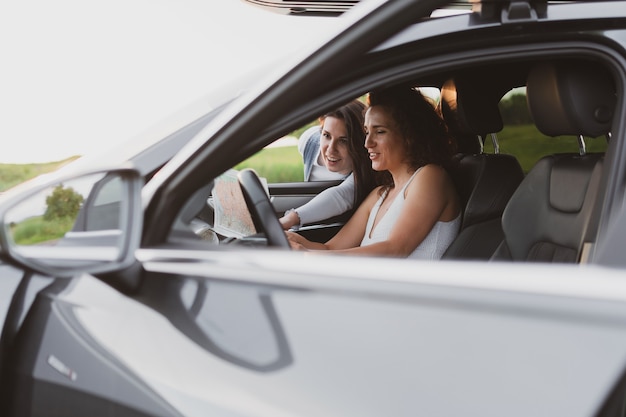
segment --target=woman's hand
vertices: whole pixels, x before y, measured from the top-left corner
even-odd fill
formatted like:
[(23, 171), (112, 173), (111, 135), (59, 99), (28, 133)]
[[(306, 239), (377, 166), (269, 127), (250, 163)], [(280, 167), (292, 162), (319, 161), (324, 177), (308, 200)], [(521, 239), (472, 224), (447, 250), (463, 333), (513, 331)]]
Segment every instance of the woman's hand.
[(300, 225), (300, 219), (298, 214), (295, 210), (291, 209), (293, 210), (288, 210), (284, 215), (283, 217), (279, 218), (279, 221), (284, 230), (287, 230), (294, 226)]
[(292, 249), (299, 250), (329, 250), (329, 248), (326, 244), (312, 241), (309, 240), (297, 233), (296, 232), (286, 231), (286, 235)]
[(309, 241), (308, 240), (297, 233), (288, 231), (286, 232), (285, 232), (288, 240), (292, 249), (297, 250), (307, 250), (307, 248), (304, 243)]

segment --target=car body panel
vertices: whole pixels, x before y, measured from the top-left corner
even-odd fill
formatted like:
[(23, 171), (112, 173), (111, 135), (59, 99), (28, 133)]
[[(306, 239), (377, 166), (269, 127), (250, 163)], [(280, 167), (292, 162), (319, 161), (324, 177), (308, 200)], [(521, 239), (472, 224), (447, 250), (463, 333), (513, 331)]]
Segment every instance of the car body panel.
[[(357, 268), (345, 259), (328, 260), (326, 267), (334, 274), (318, 274), (316, 257), (252, 251), (243, 266), (239, 256), (207, 251), (153, 249), (137, 253), (156, 283), (167, 283), (169, 292), (147, 293), (147, 305), (131, 301), (96, 280), (86, 277), (66, 285), (53, 296), (55, 313), (49, 317), (67, 327), (44, 334), (42, 351), (54, 355), (76, 374), (76, 380), (87, 378), (94, 368), (76, 352), (65, 351), (64, 335), (79, 334), (92, 351), (102, 351), (94, 360), (118, 363), (126, 379), (143, 381), (143, 394), (134, 393), (134, 408), (155, 395), (186, 416), (214, 415), (384, 415), (449, 415), (466, 411), (483, 416), (544, 414), (591, 415), (600, 407), (598, 400), (614, 384), (626, 362), (626, 333), (624, 329), (626, 286), (619, 272), (592, 267), (601, 278), (592, 284), (582, 269), (570, 266), (567, 276), (553, 276), (545, 268), (529, 265), (513, 271), (505, 264), (493, 266), (494, 273), (483, 279), (465, 280), (462, 274), (483, 275), (484, 269), (475, 264), (449, 263), (435, 268), (423, 262), (407, 261), (406, 267), (387, 279), (380, 279), (389, 266), (377, 260), (366, 260)], [(73, 388), (75, 383), (40, 358), (35, 366), (36, 375)], [(121, 397), (133, 392), (121, 385), (106, 389), (106, 385), (81, 386), (81, 391)], [(180, 321), (196, 323), (212, 343), (204, 345)], [(161, 314), (149, 307), (165, 298), (189, 310), (162, 309)], [(259, 315), (260, 298), (273, 306), (267, 323)]]

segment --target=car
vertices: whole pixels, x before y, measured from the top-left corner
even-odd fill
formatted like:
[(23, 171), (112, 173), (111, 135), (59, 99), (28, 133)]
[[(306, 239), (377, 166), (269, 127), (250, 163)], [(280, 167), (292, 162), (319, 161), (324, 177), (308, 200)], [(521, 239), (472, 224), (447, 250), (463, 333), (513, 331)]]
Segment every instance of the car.
[[(321, 415), (396, 416), (623, 416), (626, 387), (626, 224), (624, 173), (626, 169), (626, 1), (526, 1), (362, 0), (340, 15), (341, 24), (310, 46), (226, 85), (154, 130), (144, 140), (128, 144), (106, 156), (84, 157), (56, 172), (8, 190), (0, 198), (0, 275), (4, 319), (0, 347), (1, 408), (6, 416), (317, 416)], [(430, 95), (458, 144), (457, 163), (451, 174), (463, 203), (462, 230), (441, 259), (432, 261), (378, 257), (335, 256), (290, 250), (277, 219), (285, 210), (303, 203), (338, 182), (272, 181), (262, 166), (253, 166), (254, 157), (332, 109), (377, 88), (407, 84)], [(303, 226), (298, 232), (320, 242), (334, 235), (346, 220), (343, 216)], [(36, 239), (27, 232), (37, 222), (60, 226)]]

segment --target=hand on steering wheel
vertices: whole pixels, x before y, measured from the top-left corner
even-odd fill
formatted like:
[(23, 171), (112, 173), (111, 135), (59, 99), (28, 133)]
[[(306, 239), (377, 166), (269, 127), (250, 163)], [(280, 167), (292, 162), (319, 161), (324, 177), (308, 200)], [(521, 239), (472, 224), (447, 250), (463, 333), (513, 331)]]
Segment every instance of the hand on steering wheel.
[(276, 214), (273, 206), (258, 176), (254, 170), (248, 168), (243, 170), (238, 173), (238, 180), (254, 224), (258, 232), (263, 232), (266, 237), (268, 246), (287, 248), (291, 248), (289, 242)]

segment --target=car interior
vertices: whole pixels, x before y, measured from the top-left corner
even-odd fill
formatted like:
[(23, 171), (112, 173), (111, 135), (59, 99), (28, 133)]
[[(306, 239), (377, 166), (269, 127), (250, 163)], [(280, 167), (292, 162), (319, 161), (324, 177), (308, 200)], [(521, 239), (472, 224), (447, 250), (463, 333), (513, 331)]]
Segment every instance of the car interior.
[[(615, 88), (606, 69), (599, 64), (589, 61), (561, 60), (535, 63), (526, 70), (526, 93), (530, 112), (538, 130), (549, 137), (571, 135), (573, 140), (579, 139), (580, 152), (551, 154), (543, 157), (525, 176), (514, 156), (502, 154), (465, 154), (461, 157), (457, 174), (457, 186), (465, 201), (464, 221), (460, 235), (449, 249), (445, 257), (525, 261), (579, 262), (586, 240), (591, 238), (594, 228), (591, 218), (599, 193), (603, 153), (586, 153), (584, 137), (609, 136), (616, 101)], [(485, 132), (496, 132), (502, 129), (502, 121), (496, 103), (477, 92), (472, 98), (471, 87), (466, 93), (462, 86), (444, 86), (442, 100), (445, 116), (451, 125), (463, 123), (473, 125), (472, 133), (485, 138)], [(456, 103), (447, 98), (456, 91)], [(464, 93), (469, 95), (462, 103)]]
[[(464, 206), (460, 233), (442, 258), (448, 260), (559, 262), (573, 263), (585, 261), (598, 229), (603, 207), (605, 154), (609, 144), (617, 104), (616, 83), (608, 67), (599, 60), (567, 57), (563, 58), (534, 58), (446, 71), (414, 80), (415, 88), (436, 87), (439, 93), (436, 104), (458, 143), (457, 168), (451, 173)], [(215, 231), (213, 197), (206, 198), (208, 188), (201, 190), (187, 206), (182, 224), (206, 240), (219, 244), (227, 243), (248, 246), (286, 246), (277, 222), (263, 218), (280, 216), (297, 201), (301, 204), (316, 195), (303, 190), (320, 191), (335, 183), (303, 184), (255, 184), (253, 189), (248, 185), (257, 182), (254, 174), (246, 173), (240, 185), (244, 192), (238, 197), (241, 204), (246, 204), (258, 232), (249, 236), (227, 237)], [(509, 151), (505, 142), (499, 143), (498, 134), (507, 129), (501, 113), (502, 100), (513, 91), (522, 91), (535, 131), (530, 137), (519, 140), (536, 154), (533, 167), (522, 167), (517, 150)], [(311, 240), (324, 241), (333, 236), (345, 220), (336, 218), (301, 228), (300, 232)]]

